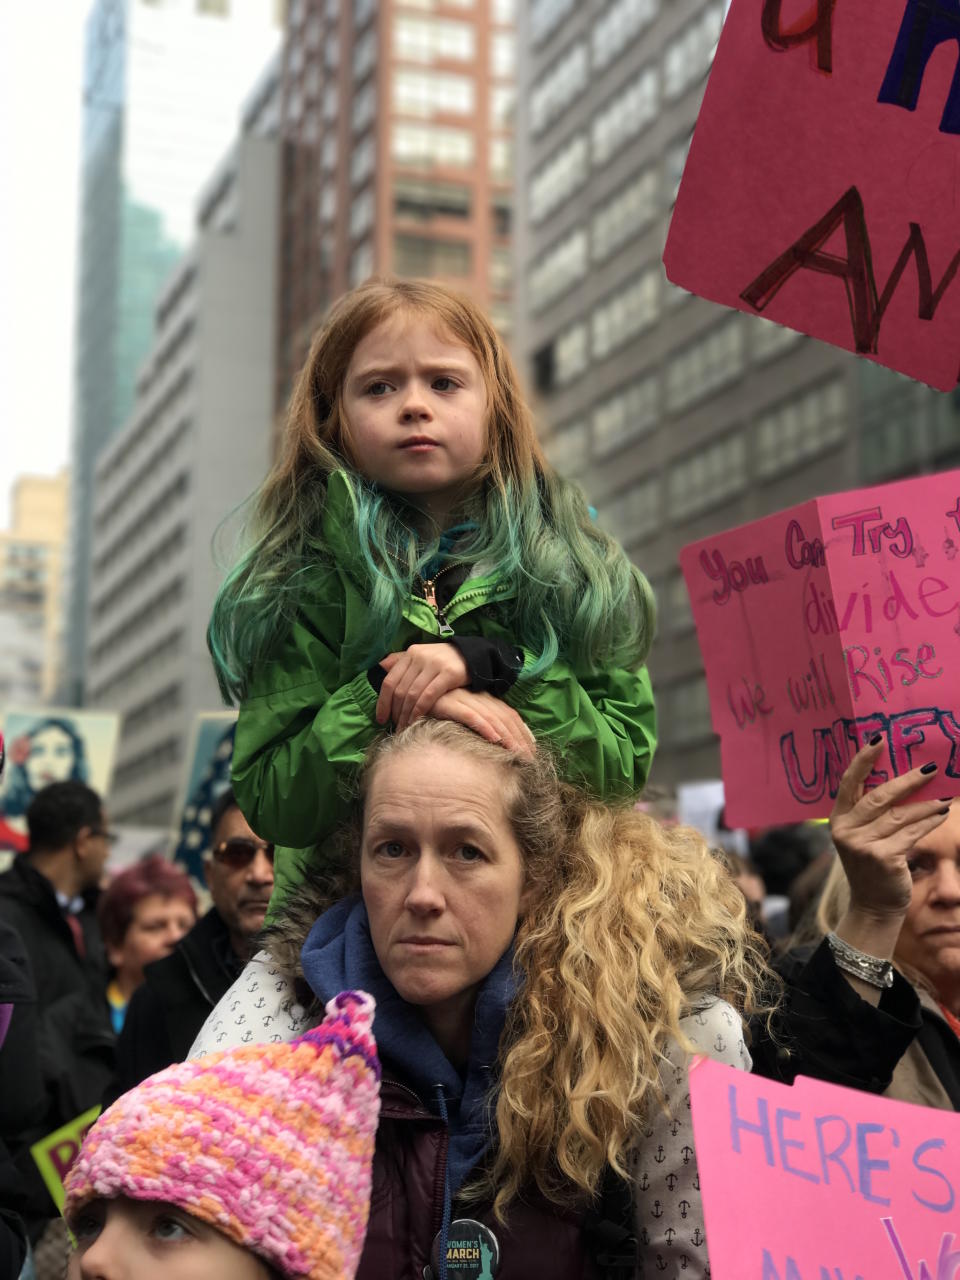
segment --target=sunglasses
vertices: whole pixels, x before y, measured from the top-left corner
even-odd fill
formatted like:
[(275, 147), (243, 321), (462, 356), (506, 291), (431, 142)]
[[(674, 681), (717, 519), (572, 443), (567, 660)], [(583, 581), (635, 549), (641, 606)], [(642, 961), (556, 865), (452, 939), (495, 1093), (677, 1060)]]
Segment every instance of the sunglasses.
[(272, 866), (274, 857), (274, 845), (242, 837), (236, 837), (222, 842), (212, 850), (212, 856), (220, 863), (234, 870), (238, 870), (249, 866), (255, 858), (258, 851), (262, 851)]

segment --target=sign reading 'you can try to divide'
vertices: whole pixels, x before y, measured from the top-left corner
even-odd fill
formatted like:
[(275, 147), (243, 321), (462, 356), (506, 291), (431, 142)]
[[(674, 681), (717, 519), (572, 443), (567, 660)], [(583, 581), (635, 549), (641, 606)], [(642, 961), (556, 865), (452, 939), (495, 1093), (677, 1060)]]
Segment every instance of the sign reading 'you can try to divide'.
[(939, 765), (933, 781), (914, 797), (920, 799), (960, 794), (960, 470), (822, 498), (686, 546), (680, 555), (705, 665), (714, 731), (719, 733), (728, 822), (736, 826), (772, 825), (828, 815), (847, 764), (858, 749), (880, 733), (886, 745), (868, 787), (930, 761)]
[(733, 0), (723, 31), (680, 190), (664, 257), (668, 278), (705, 298), (769, 318), (947, 390), (957, 383), (960, 366), (960, 75), (960, 0)]

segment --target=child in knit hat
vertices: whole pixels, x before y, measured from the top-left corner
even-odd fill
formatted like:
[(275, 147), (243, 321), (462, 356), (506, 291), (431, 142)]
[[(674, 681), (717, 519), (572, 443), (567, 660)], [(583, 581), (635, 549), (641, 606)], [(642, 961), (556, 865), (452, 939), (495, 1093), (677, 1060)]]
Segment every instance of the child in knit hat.
[(362, 1249), (368, 1216), (374, 1140), (378, 1120), (380, 1068), (372, 1035), (374, 1000), (363, 992), (344, 992), (328, 1002), (326, 1020), (293, 1042), (244, 1046), (166, 1068), (117, 1100), (92, 1128), (67, 1179), (65, 1216), (77, 1243), (68, 1267), (68, 1280), (263, 1280), (269, 1277), (353, 1280)]

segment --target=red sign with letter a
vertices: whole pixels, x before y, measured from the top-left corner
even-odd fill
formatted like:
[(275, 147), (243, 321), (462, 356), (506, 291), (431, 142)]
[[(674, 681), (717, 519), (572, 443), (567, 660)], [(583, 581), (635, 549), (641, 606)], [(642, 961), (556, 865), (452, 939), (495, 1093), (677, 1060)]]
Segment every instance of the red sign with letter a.
[(777, 321), (947, 391), (957, 383), (960, 362), (960, 0), (733, 0), (719, 45), (674, 213), (664, 257), (669, 280), (705, 298)]
[(720, 737), (728, 822), (735, 826), (766, 826), (828, 815), (843, 772), (857, 750), (879, 733), (886, 745), (867, 786), (931, 761), (940, 767), (915, 800), (960, 794), (960, 470), (937, 475), (818, 499), (684, 547), (680, 555), (704, 659), (714, 728)]

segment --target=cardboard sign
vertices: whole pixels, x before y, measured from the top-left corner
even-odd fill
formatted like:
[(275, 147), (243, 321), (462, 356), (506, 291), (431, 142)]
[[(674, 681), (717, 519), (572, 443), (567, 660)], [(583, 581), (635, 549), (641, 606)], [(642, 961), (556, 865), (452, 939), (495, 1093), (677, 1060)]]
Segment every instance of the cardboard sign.
[(951, 1280), (960, 1270), (956, 1204), (960, 1188), (960, 1116), (801, 1078), (790, 1088), (708, 1060), (699, 1060), (690, 1069), (690, 1092), (697, 1161), (704, 1207), (708, 1253), (713, 1280)]
[(35, 794), (49, 783), (71, 780), (87, 783), (103, 797), (107, 797), (119, 729), (119, 717), (116, 713), (73, 709), (9, 707), (5, 710), (2, 726), (7, 755), (6, 769), (0, 793), (0, 850), (24, 851), (28, 844), (25, 813)]
[(31, 1154), (40, 1171), (46, 1186), (58, 1210), (62, 1213), (65, 1199), (64, 1181), (71, 1166), (76, 1159), (85, 1136), (100, 1114), (101, 1108), (96, 1106), (31, 1146)]
[(886, 747), (867, 785), (872, 786), (932, 760), (940, 769), (914, 799), (960, 794), (960, 470), (819, 499), (684, 547), (680, 555), (706, 670), (714, 731), (720, 736), (728, 826), (773, 825), (828, 815), (841, 777), (853, 754), (878, 733), (884, 736)]
[(217, 801), (230, 786), (230, 775), (237, 711), (199, 713), (194, 722), (191, 745), (186, 756), (186, 770), (181, 789), (181, 799), (176, 811), (180, 814), (180, 824), (174, 848), (174, 860), (182, 865), (200, 884), (204, 883), (203, 858), (211, 843), (211, 816)]
[(664, 257), (668, 279), (712, 301), (764, 316), (946, 390), (957, 384), (960, 363), (960, 229), (957, 212), (960, 169), (960, 78), (956, 77), (960, 16), (959, 0), (733, 0), (723, 31), (681, 184)]

